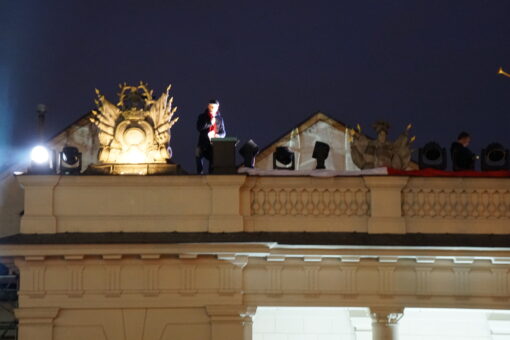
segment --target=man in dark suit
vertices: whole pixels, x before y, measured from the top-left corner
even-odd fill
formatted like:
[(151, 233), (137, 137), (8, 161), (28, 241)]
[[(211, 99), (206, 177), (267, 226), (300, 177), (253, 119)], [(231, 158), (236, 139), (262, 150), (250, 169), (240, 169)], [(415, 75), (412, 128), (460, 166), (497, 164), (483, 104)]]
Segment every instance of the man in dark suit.
[(219, 101), (215, 99), (209, 100), (209, 102), (207, 107), (203, 113), (198, 116), (197, 123), (197, 129), (199, 132), (198, 144), (196, 150), (196, 158), (197, 174), (203, 174), (203, 158), (207, 159), (209, 163), (209, 173), (211, 172), (212, 164), (212, 149), (211, 138), (224, 138), (226, 134), (224, 122), (219, 110)]
[(477, 157), (468, 147), (470, 143), (471, 139), (470, 135), (466, 132), (461, 132), (458, 136), (457, 141), (452, 143), (450, 151), (451, 151), (451, 155), (453, 167), (453, 171), (474, 170), (475, 168), (475, 161)]

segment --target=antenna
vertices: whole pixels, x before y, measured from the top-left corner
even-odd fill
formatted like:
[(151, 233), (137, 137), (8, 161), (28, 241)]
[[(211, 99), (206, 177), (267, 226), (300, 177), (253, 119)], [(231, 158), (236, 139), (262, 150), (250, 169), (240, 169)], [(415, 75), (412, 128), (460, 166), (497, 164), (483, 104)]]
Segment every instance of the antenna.
[(42, 104), (38, 104), (36, 108), (36, 110), (38, 114), (38, 126), (39, 142), (42, 143), (44, 142), (44, 128), (45, 120), (46, 108), (47, 110), (46, 105)]

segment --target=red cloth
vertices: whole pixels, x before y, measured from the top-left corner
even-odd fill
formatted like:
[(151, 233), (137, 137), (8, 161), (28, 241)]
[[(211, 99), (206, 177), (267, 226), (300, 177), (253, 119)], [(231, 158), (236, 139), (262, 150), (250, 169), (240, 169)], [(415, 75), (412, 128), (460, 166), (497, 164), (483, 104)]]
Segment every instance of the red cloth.
[(401, 176), (408, 176), (431, 177), (510, 177), (510, 171), (506, 170), (494, 171), (476, 171), (472, 170), (460, 171), (447, 171), (432, 169), (431, 168), (416, 170), (409, 170), (411, 171), (392, 169), (394, 168), (388, 168), (388, 175)]
[[(210, 126), (209, 131), (216, 131), (216, 119), (214, 124), (211, 124), (211, 128)], [(214, 117), (211, 113), (212, 112), (209, 112), (209, 116), (211, 120), (211, 123)]]

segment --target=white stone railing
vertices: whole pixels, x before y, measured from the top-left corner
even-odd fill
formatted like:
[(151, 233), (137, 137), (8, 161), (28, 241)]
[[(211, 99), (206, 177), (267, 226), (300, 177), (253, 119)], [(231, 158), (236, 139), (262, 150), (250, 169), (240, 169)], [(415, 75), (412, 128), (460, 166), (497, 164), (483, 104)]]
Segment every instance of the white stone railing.
[(472, 179), (460, 181), (456, 180), (434, 179), (426, 181), (419, 179), (411, 179), (403, 191), (403, 216), (415, 217), (477, 219), (510, 219), (510, 187), (501, 186), (502, 183), (498, 181), (492, 181)]
[(464, 233), (505, 234), (510, 232), (510, 178), (418, 178), (383, 176), (317, 178), (313, 177), (275, 177), (230, 175), (223, 176), (21, 176), (17, 179), (25, 188), (25, 213), (21, 222), (21, 232), (26, 233), (84, 232), (161, 232), (165, 231), (192, 232), (270, 232), (313, 232), (416, 233)]
[(256, 184), (251, 190), (250, 200), (252, 216), (263, 216), (265, 215), (276, 216), (369, 216), (369, 194), (368, 190), (361, 179), (353, 181), (329, 181), (325, 182), (320, 180), (310, 181), (307, 183), (285, 183), (288, 181), (279, 181), (276, 183), (269, 182), (264, 179), (259, 179)]
[(510, 179), (482, 178), (410, 178), (402, 193), (402, 214), (406, 219), (407, 231), (443, 233), (448, 232), (461, 232), (469, 229), (473, 233), (510, 233)]

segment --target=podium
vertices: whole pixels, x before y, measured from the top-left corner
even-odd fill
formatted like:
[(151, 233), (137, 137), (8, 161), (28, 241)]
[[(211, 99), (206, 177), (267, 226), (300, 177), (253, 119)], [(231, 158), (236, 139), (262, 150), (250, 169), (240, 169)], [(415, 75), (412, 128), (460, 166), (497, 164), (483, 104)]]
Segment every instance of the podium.
[(212, 148), (212, 165), (211, 170), (212, 174), (233, 174), (237, 173), (236, 160), (236, 145), (238, 141), (236, 137), (227, 137), (223, 138), (211, 138)]

